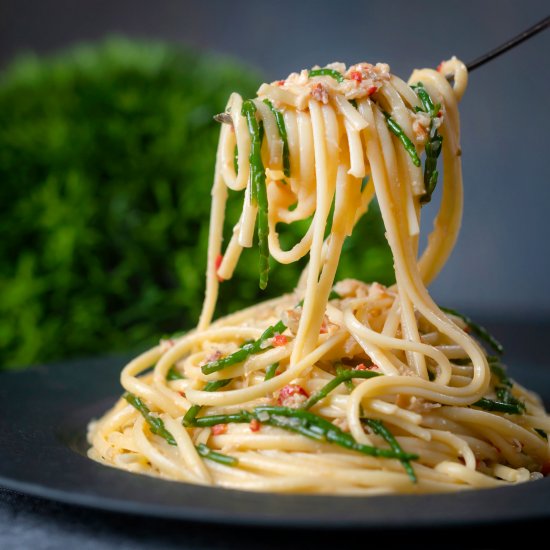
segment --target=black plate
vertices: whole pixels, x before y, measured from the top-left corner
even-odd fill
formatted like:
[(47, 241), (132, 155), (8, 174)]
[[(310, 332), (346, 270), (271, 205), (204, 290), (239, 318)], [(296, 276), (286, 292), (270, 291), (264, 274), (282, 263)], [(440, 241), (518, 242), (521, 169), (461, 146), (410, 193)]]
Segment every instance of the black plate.
[[(32, 368), (25, 372), (0, 374), (0, 486), (36, 496), (98, 509), (177, 519), (255, 525), (337, 528), (413, 529), (465, 525), (483, 525), (513, 521), (550, 519), (550, 478), (511, 487), (440, 495), (359, 497), (339, 497), (267, 494), (208, 488), (135, 475), (100, 465), (86, 458), (85, 428), (90, 418), (97, 417), (110, 407), (120, 392), (118, 380), (123, 359), (108, 358)], [(546, 403), (550, 403), (550, 379), (542, 367), (524, 367), (520, 372), (512, 370), (520, 382), (542, 394)]]

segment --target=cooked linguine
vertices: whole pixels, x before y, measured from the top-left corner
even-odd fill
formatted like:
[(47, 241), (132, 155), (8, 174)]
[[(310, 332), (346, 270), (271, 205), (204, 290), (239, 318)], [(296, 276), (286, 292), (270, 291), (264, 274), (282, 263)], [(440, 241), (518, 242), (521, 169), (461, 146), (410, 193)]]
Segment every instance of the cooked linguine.
[[(167, 338), (126, 365), (120, 379), (126, 393), (105, 416), (89, 425), (90, 458), (125, 470), (192, 483), (261, 491), (348, 494), (435, 492), (509, 485), (539, 477), (548, 466), (550, 420), (539, 397), (511, 380), (501, 362), (502, 347), (486, 331), (458, 312), (440, 308), (425, 290), (447, 261), (458, 236), (463, 205), (458, 105), (469, 79), (464, 64), (454, 57), (436, 69), (415, 70), (407, 83), (390, 73), (388, 65), (361, 63), (347, 68), (340, 63), (291, 74), (287, 79), (260, 86), (257, 98), (245, 101), (236, 93), (230, 97), (221, 131), (212, 196), (206, 294), (198, 328), (180, 337)], [(269, 257), (285, 265), (309, 255), (307, 266), (294, 292), (212, 322), (220, 284), (231, 278), (243, 248), (252, 247), (257, 236), (260, 259), (260, 287), (268, 283)], [(395, 285), (389, 287), (352, 280), (334, 281), (343, 244), (375, 196), (379, 204), (395, 266)], [(443, 183), (439, 210), (425, 250), (419, 252), (420, 208), (429, 202), (438, 179)], [(228, 190), (243, 192), (243, 211), (223, 252), (222, 239)], [(283, 249), (277, 234), (282, 225), (309, 220), (308, 230), (291, 249)], [(442, 157), (442, 175), (437, 174), (440, 152)]]

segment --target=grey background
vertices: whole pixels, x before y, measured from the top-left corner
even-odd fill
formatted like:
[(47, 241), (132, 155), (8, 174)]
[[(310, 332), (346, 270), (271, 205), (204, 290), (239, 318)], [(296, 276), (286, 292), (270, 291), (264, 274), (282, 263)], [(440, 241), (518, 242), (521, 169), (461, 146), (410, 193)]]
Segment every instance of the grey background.
[[(114, 33), (164, 39), (236, 56), (260, 68), (269, 79), (285, 76), (293, 70), (334, 61), (387, 61), (395, 73), (406, 78), (414, 67), (433, 66), (454, 53), (466, 62), (494, 47), (548, 14), (550, 3), (544, 0), (396, 1), (379, 2), (351, 0), (345, 2), (300, 1), (211, 1), (63, 0), (1, 0), (0, 5), (0, 64), (5, 64), (13, 55), (25, 48), (45, 53), (81, 40), (90, 40)], [(550, 318), (550, 292), (546, 289), (550, 276), (549, 236), (550, 173), (548, 139), (550, 75), (548, 69), (550, 35), (548, 31), (472, 74), (469, 88), (462, 104), (463, 165), (466, 197), (463, 229), (453, 256), (432, 289), (437, 301), (488, 318), (524, 319), (527, 315), (542, 320)], [(426, 228), (431, 225), (429, 212), (424, 220)]]

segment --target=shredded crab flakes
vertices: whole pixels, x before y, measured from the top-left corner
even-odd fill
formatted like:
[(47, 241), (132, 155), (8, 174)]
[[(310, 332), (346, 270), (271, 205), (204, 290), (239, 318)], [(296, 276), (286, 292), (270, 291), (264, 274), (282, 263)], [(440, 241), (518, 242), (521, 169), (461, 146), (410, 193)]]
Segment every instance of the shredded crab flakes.
[(419, 110), (417, 113), (412, 113), (413, 120), (412, 127), (414, 134), (414, 139), (417, 144), (424, 145), (426, 142), (430, 131), (430, 127), (433, 119), (433, 126), (436, 130), (441, 126), (444, 114), (444, 110), (440, 110), (438, 116), (432, 119), (429, 114)]
[[(339, 62), (327, 64), (324, 68), (336, 71), (342, 75), (343, 81), (339, 82), (329, 75), (322, 75), (310, 77), (308, 69), (292, 73), (284, 80), (278, 80), (271, 83), (273, 86), (277, 86), (293, 93), (298, 96), (306, 95), (324, 104), (329, 102), (331, 95), (338, 94), (342, 95), (348, 100), (368, 97), (380, 89), (390, 78), (390, 66), (384, 63), (371, 64), (364, 62), (355, 64), (346, 69), (346, 64)], [(317, 70), (322, 68), (316, 65), (311, 70)]]
[(412, 411), (421, 414), (428, 413), (432, 410), (442, 407), (440, 403), (430, 402), (420, 397), (412, 396), (409, 400), (407, 408)]
[(218, 349), (216, 349), (208, 354), (202, 363), (199, 365), (202, 366), (214, 361), (216, 361), (222, 357), (222, 351)]
[(302, 307), (297, 307), (295, 308), (289, 309), (283, 312), (282, 316), (282, 320), (289, 330), (291, 334), (296, 335), (298, 331), (299, 323), (301, 317), (302, 311)]
[(277, 403), (282, 406), (293, 408), (300, 408), (309, 396), (304, 388), (297, 384), (288, 384), (279, 391), (277, 399)]
[(311, 88), (311, 94), (312, 98), (324, 104), (328, 104), (329, 99), (328, 90), (323, 84), (319, 83), (315, 83)]

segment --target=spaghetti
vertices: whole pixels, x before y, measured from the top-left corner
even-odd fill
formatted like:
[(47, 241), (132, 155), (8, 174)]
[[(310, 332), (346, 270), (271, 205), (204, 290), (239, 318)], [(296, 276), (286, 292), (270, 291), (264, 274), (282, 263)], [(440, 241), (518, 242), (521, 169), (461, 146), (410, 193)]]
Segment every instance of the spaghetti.
[[(501, 363), (502, 347), (480, 327), (457, 312), (440, 308), (425, 290), (447, 261), (457, 238), (463, 211), (458, 104), (467, 86), (467, 68), (454, 57), (437, 69), (414, 70), (408, 84), (391, 74), (387, 65), (362, 63), (347, 68), (339, 63), (290, 75), (286, 80), (260, 86), (257, 98), (245, 101), (236, 93), (230, 97), (220, 136), (212, 195), (206, 293), (198, 328), (181, 337), (165, 339), (126, 365), (120, 379), (126, 393), (107, 415), (89, 425), (90, 458), (122, 469), (186, 482), (260, 491), (354, 494), (436, 492), (507, 485), (541, 477), (550, 459), (548, 439), (550, 420), (539, 397), (511, 380)], [(256, 233), (260, 255), (260, 287), (268, 283), (269, 255), (284, 265), (309, 255), (309, 262), (294, 292), (212, 322), (220, 283), (231, 277), (243, 249), (253, 246)], [(394, 260), (396, 284), (390, 287), (347, 279), (333, 283), (344, 241), (376, 195)], [(441, 205), (425, 250), (418, 255), (421, 205), (429, 202), (439, 178), (437, 167), (441, 153), (443, 169)], [(228, 189), (244, 193), (242, 212), (222, 256), (222, 238)], [(283, 249), (277, 232), (281, 225), (309, 219), (309, 228), (291, 249)]]

